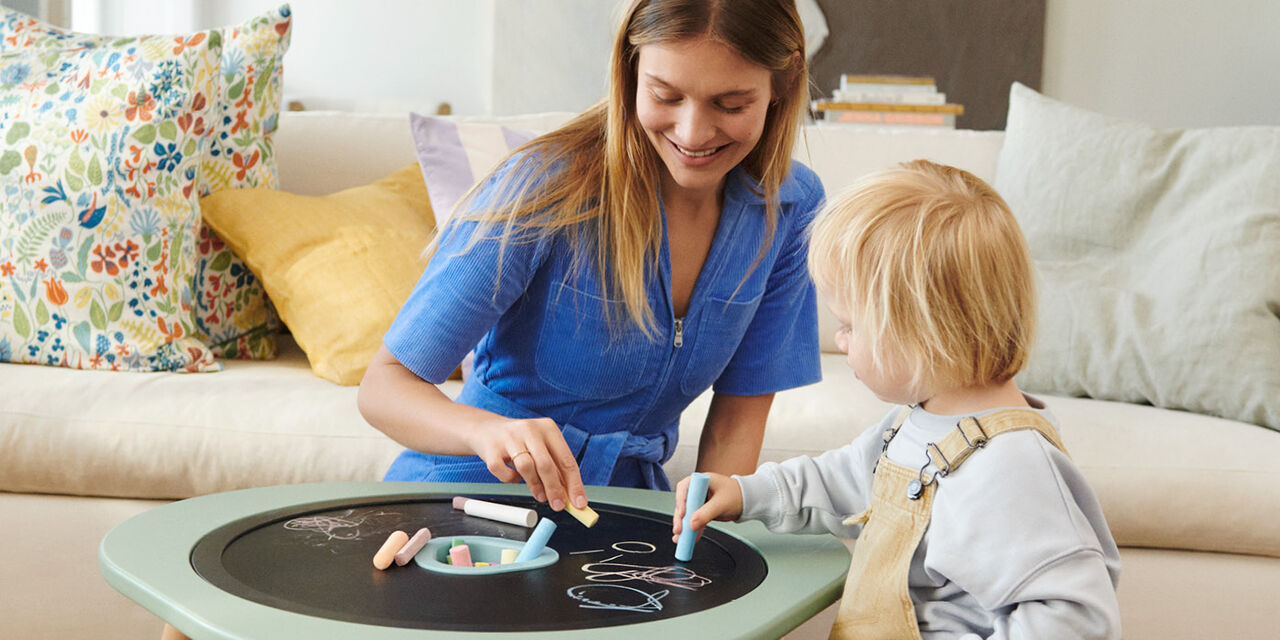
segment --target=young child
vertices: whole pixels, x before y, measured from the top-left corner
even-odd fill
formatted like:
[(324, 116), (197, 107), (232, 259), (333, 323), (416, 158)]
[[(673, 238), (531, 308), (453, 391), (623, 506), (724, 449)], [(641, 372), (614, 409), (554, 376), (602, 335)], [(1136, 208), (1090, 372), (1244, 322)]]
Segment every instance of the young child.
[[(808, 264), (818, 288), (842, 325), (835, 336), (857, 378), (882, 400), (901, 405), (849, 445), (820, 455), (764, 464), (749, 476), (711, 475), (707, 501), (691, 517), (690, 527), (698, 531), (712, 520), (759, 520), (775, 532), (831, 533), (858, 539), (832, 638), (1028, 638), (1032, 639), (1119, 638), (1120, 620), (1116, 595), (1120, 558), (1096, 498), (1060, 442), (1055, 419), (1039, 400), (1021, 393), (1012, 378), (1026, 363), (1035, 317), (1034, 277), (1028, 247), (1007, 205), (991, 187), (966, 171), (919, 160), (868, 176), (829, 203), (813, 222)], [(674, 530), (679, 535), (688, 485), (688, 478), (678, 485)]]

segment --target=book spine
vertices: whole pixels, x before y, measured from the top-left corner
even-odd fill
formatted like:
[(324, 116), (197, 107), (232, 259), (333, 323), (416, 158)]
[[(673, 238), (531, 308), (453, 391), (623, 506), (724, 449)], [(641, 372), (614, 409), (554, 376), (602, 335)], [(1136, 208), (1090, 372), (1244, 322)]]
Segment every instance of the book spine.
[(859, 103), (837, 102), (823, 100), (814, 101), (812, 106), (814, 110), (824, 112), (847, 111), (915, 112), (920, 113), (943, 113), (961, 115), (964, 111), (963, 105), (955, 104), (940, 104), (936, 105), (924, 104)]
[(843, 111), (839, 112), (827, 112), (825, 122), (857, 126), (877, 127), (896, 126), (950, 128), (955, 128), (955, 115), (944, 113), (876, 112), (878, 111)]
[(884, 84), (862, 83), (841, 83), (840, 90), (854, 92), (895, 93), (923, 93), (925, 94), (937, 92), (937, 86), (932, 84), (926, 85), (906, 85)]
[(832, 102), (863, 103), (913, 104), (941, 105), (946, 103), (946, 94), (939, 92), (932, 93), (922, 92), (901, 92), (897, 91), (885, 92), (855, 91), (835, 90), (832, 96)]
[(936, 84), (934, 77), (920, 76), (889, 75), (842, 74), (841, 79), (842, 87), (847, 84), (876, 84), (902, 86), (908, 86), (923, 85), (932, 86)]

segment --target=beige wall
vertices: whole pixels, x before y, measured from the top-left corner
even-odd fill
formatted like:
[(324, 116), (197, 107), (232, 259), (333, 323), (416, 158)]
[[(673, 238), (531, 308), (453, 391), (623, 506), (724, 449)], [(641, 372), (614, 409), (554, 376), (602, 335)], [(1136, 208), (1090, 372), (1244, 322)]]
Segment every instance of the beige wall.
[(1043, 90), (1048, 95), (1101, 112), (1136, 119), (1166, 127), (1263, 124), (1280, 126), (1280, 1), (1267, 0), (1047, 0)]

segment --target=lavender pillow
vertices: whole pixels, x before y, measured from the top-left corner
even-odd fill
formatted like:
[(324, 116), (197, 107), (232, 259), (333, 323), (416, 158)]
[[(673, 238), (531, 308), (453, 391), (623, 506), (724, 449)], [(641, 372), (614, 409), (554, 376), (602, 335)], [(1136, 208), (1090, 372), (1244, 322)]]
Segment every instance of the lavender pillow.
[(481, 179), (513, 149), (535, 137), (535, 131), (512, 128), (491, 120), (486, 121), (424, 116), (412, 112), (410, 119), (418, 161), (425, 181), (437, 228), (442, 228), (447, 221), (455, 204), (475, 182)]

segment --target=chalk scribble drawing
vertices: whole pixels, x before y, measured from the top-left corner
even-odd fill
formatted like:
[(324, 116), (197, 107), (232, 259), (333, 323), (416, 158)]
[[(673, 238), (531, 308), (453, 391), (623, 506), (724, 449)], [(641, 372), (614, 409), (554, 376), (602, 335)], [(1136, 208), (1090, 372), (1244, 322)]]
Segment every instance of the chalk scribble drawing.
[(653, 613), (663, 610), (661, 600), (670, 593), (667, 589), (651, 594), (636, 588), (623, 585), (589, 585), (574, 586), (567, 590), (568, 596), (581, 602), (580, 608), (607, 610), (618, 610), (645, 613)]
[(687, 568), (671, 565), (658, 567), (616, 562), (623, 555), (619, 554), (601, 561), (584, 564), (582, 568), (587, 574), (587, 580), (592, 582), (609, 583), (636, 580), (659, 585), (690, 590), (696, 590), (711, 583), (710, 579), (701, 576)]
[(349, 519), (330, 516), (311, 516), (292, 519), (288, 521), (283, 525), (285, 529), (297, 531), (308, 531), (322, 534), (329, 539), (347, 540), (358, 539), (360, 533), (358, 528), (360, 523)]
[(624, 541), (613, 544), (612, 548), (617, 551), (625, 553), (640, 554), (646, 554), (656, 552), (656, 546), (651, 543), (639, 541)]
[[(654, 544), (641, 541), (623, 541), (612, 544), (611, 549), (617, 553), (605, 559), (584, 564), (582, 568), (590, 584), (578, 585), (567, 590), (568, 596), (581, 602), (580, 608), (651, 613), (662, 612), (662, 599), (668, 595), (671, 587), (695, 591), (713, 582), (685, 567), (672, 565), (652, 566), (619, 562), (625, 555), (647, 555), (655, 552), (657, 548)], [(628, 581), (636, 581), (668, 587), (653, 594), (636, 587), (619, 584)], [(597, 553), (605, 550), (597, 549), (570, 553)]]
[(654, 566), (617, 562), (624, 554), (635, 555), (646, 555), (656, 552), (656, 545), (641, 541), (622, 541), (613, 544), (611, 548), (619, 553), (603, 560), (584, 564), (581, 569), (587, 574), (587, 580), (594, 582), (612, 583), (634, 580), (690, 590), (696, 590), (711, 583), (710, 579), (701, 576), (688, 568), (674, 565)]
[(403, 521), (402, 514), (378, 509), (348, 510), (335, 514), (317, 515), (294, 518), (282, 523), (285, 529), (304, 534), (306, 542), (315, 546), (329, 546), (329, 543), (359, 540), (363, 537), (381, 533), (388, 533)]

